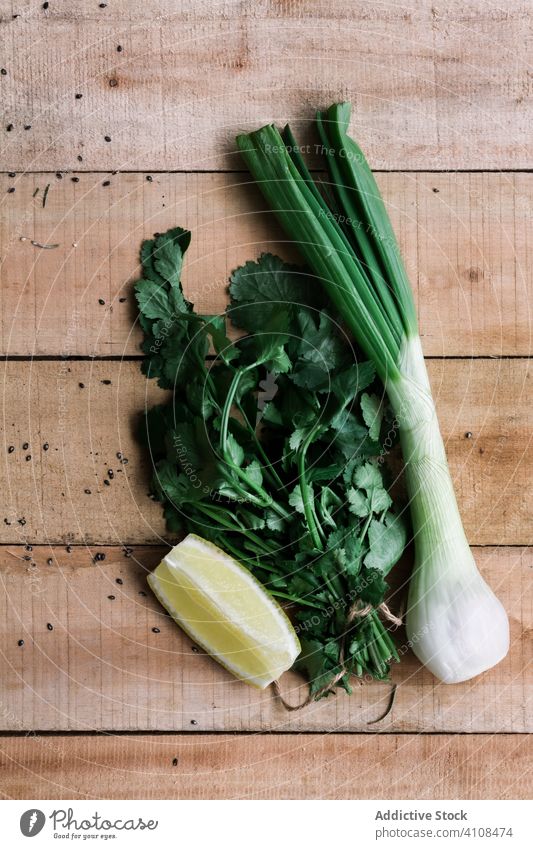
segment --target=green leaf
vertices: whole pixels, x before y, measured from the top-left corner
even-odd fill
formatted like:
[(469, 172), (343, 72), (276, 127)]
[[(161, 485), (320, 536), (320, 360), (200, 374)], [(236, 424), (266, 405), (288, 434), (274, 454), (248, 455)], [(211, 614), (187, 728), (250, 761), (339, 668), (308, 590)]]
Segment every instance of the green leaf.
[(383, 523), (376, 520), (372, 520), (369, 527), (368, 538), (370, 549), (364, 560), (365, 567), (377, 570), (385, 577), (392, 567), (396, 564), (404, 550), (406, 539), (406, 530), (402, 518), (389, 513)]
[(239, 467), (242, 465), (244, 458), (244, 451), (235, 438), (231, 433), (228, 433), (227, 438), (227, 446), (229, 454), (233, 463)]
[(377, 395), (364, 393), (361, 397), (360, 403), (364, 420), (369, 429), (369, 435), (372, 440), (377, 441), (379, 437), (384, 411), (384, 402)]
[(157, 493), (159, 493), (160, 498), (166, 498), (173, 504), (178, 506), (183, 503), (190, 492), (190, 482), (186, 475), (182, 474), (178, 474), (175, 464), (167, 460), (163, 460), (157, 464), (154, 479), (154, 485)]
[(269, 530), (276, 532), (282, 532), (286, 529), (286, 524), (285, 520), (281, 517), (272, 509), (268, 508), (265, 512), (265, 519), (266, 525)]
[(151, 319), (163, 319), (167, 321), (171, 320), (173, 316), (173, 310), (170, 304), (167, 291), (161, 286), (151, 280), (141, 279), (135, 285), (136, 298), (140, 311), (144, 317)]
[(290, 450), (297, 451), (300, 446), (305, 438), (309, 435), (309, 428), (298, 428), (293, 431), (290, 437), (289, 442)]
[(388, 584), (386, 583), (380, 570), (372, 569), (364, 569), (360, 577), (358, 587), (358, 593), (362, 602), (371, 604), (375, 607), (382, 603), (388, 590)]
[(263, 483), (263, 477), (261, 469), (261, 463), (255, 458), (244, 470), (248, 479), (254, 484), (259, 487), (261, 487)]
[[(305, 514), (304, 503), (301, 488), (298, 484), (293, 490), (290, 494), (288, 499), (289, 505), (293, 507), (298, 513)], [(312, 500), (313, 498), (313, 491), (311, 486), (307, 484), (307, 491), (309, 499)]]
[(273, 319), (278, 318), (283, 312), (288, 318), (303, 305), (319, 306), (324, 303), (324, 297), (320, 289), (302, 269), (289, 265), (275, 255), (265, 253), (255, 262), (248, 262), (234, 271), (230, 278), (231, 307), (227, 310), (233, 324), (252, 333), (263, 331), (269, 327)]
[(371, 513), (371, 509), (368, 497), (364, 495), (361, 491), (353, 488), (348, 489), (348, 499), (350, 506), (350, 511), (355, 515), (361, 518), (365, 518)]
[(239, 356), (239, 351), (227, 336), (226, 331), (226, 327), (225, 316), (215, 315), (208, 318), (207, 324), (206, 328), (211, 337), (214, 348), (216, 352), (225, 363), (229, 363), (234, 360)]
[(350, 503), (352, 506), (352, 512), (362, 516), (372, 513), (380, 513), (390, 508), (392, 500), (383, 485), (382, 477), (378, 467), (373, 463), (368, 462), (357, 468), (353, 476), (354, 483), (361, 489), (365, 490), (366, 498), (365, 502), (366, 508), (366, 513), (356, 511), (363, 510), (363, 501), (355, 495), (350, 494)]
[(156, 238), (153, 253), (155, 269), (162, 278), (170, 283), (171, 287), (175, 288), (179, 288), (184, 253), (189, 245), (191, 236), (190, 232), (179, 228), (174, 228), (161, 235)]
[(358, 420), (355, 414), (343, 412), (332, 419), (332, 428), (335, 430), (332, 438), (332, 445), (340, 451), (348, 461), (360, 450), (361, 446), (367, 438), (368, 434), (367, 430)]
[(354, 483), (359, 487), (368, 490), (378, 487), (382, 487), (382, 479), (380, 471), (374, 463), (365, 463), (364, 465), (356, 469), (354, 476)]

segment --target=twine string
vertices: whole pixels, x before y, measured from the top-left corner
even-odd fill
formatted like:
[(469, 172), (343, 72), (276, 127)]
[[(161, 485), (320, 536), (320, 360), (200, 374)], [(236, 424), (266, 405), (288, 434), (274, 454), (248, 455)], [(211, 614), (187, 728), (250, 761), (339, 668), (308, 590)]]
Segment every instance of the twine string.
[[(309, 692), (305, 699), (301, 702), (297, 704), (292, 704), (285, 699), (282, 693), (279, 680), (273, 680), (272, 687), (275, 695), (279, 700), (285, 709), (290, 712), (299, 711), (328, 693), (333, 691), (338, 683), (348, 672), (345, 663), (345, 640), (346, 634), (344, 634), (340, 644), (339, 658), (340, 670), (324, 685), (313, 693)], [(369, 603), (360, 609), (357, 602), (349, 608), (346, 620), (346, 627), (350, 626), (356, 618), (362, 618), (368, 615), (374, 608)], [(381, 613), (385, 619), (398, 628), (402, 623), (402, 619), (396, 616), (392, 613), (387, 605), (383, 602), (377, 608)]]

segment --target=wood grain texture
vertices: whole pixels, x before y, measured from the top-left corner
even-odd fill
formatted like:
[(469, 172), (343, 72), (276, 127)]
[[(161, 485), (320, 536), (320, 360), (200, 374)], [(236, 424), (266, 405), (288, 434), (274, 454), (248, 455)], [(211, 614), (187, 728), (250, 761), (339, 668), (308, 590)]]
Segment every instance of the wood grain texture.
[[(374, 682), (355, 685), (353, 695), (338, 694), (297, 713), (287, 713), (269, 691), (258, 691), (238, 681), (207, 656), (197, 651), (190, 640), (165, 614), (147, 588), (146, 576), (168, 549), (155, 547), (135, 547), (127, 558), (121, 548), (76, 546), (68, 553), (65, 548), (0, 546), (0, 575), (3, 590), (0, 602), (0, 679), (4, 683), (0, 699), (0, 728), (13, 732), (26, 729), (45, 730), (335, 731), (382, 732), (521, 732), (533, 730), (531, 707), (533, 688), (531, 675), (533, 612), (531, 588), (533, 560), (533, 548), (474, 548), (479, 568), (508, 611), (511, 623), (511, 652), (497, 667), (469, 682), (452, 686), (439, 683), (415, 659), (402, 630), (395, 637), (402, 659), (393, 669), (393, 679), (398, 685), (392, 712), (380, 722), (374, 722), (385, 713), (390, 697), (390, 685)], [(305, 692), (299, 676), (286, 674), (282, 684), (288, 700), (297, 704)], [(393, 577), (397, 587), (389, 603), (397, 611), (405, 594), (408, 564), (404, 563)]]
[(51, 170), (76, 167), (79, 154), (86, 169), (143, 169), (148, 161), (164, 169), (201, 170), (235, 168), (234, 136), (239, 130), (253, 129), (269, 121), (293, 122), (307, 144), (311, 137), (305, 130), (316, 109), (343, 98), (354, 103), (353, 129), (375, 169), (526, 168), (532, 165), (531, 132), (532, 105), (527, 22), (530, 11), (527, 1), (507, 4), (501, 9), (482, 1), (436, 5), (430, 0), (409, 6), (351, 0), (339, 5), (322, 0), (190, 2), (116, 0), (102, 10), (91, 0), (55, 1), (46, 12), (38, 2), (2, 0), (0, 7), (3, 45), (2, 114), (0, 165), (4, 170)]
[[(136, 439), (144, 410), (165, 397), (162, 392), (142, 375), (137, 361), (9, 361), (0, 365), (0, 386), (3, 408), (1, 427), (0, 478), (3, 482), (3, 510), (0, 514), (0, 543), (27, 542), (36, 543), (157, 543), (166, 537), (160, 506), (148, 498), (151, 467), (149, 456)], [(520, 359), (490, 360), (429, 360), (429, 369), (452, 472), (468, 537), (472, 544), (533, 544), (533, 517), (531, 511), (533, 408), (529, 361)], [(75, 338), (77, 324), (67, 330)], [(109, 481), (109, 468), (115, 477)]]
[[(177, 224), (191, 228), (194, 235), (185, 266), (184, 281), (187, 294), (201, 312), (222, 312), (227, 302), (226, 287), (231, 270), (265, 250), (296, 258), (255, 188), (247, 183), (247, 175), (193, 174), (77, 174), (77, 184), (66, 173), (61, 180), (43, 173), (12, 178), (0, 174), (0, 349), (3, 354), (17, 355), (44, 354), (117, 355), (138, 353), (140, 339), (131, 284), (138, 274), (138, 250), (143, 239)], [(414, 290), (426, 355), (437, 356), (530, 355), (533, 319), (528, 305), (533, 297), (533, 253), (530, 224), (533, 206), (533, 174), (378, 174)], [(60, 245), (54, 250), (39, 250), (29, 240)], [(43, 192), (49, 183), (46, 204), (43, 208)]]
[(208, 736), (191, 734), (178, 736), (56, 737), (19, 737), (0, 740), (3, 798), (62, 799), (161, 799), (464, 799), (530, 799), (531, 740), (523, 736), (396, 736), (310, 735)]

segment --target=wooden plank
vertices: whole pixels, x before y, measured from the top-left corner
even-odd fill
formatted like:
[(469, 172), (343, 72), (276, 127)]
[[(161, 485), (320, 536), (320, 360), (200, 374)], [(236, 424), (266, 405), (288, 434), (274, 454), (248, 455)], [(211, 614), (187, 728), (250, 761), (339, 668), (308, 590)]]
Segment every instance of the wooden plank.
[[(138, 252), (141, 240), (178, 223), (194, 231), (185, 269), (185, 285), (189, 296), (203, 312), (223, 312), (227, 299), (225, 288), (231, 270), (267, 249), (295, 259), (258, 193), (245, 175), (193, 174), (77, 174), (75, 184), (69, 174), (60, 179), (43, 174), (0, 177), (1, 214), (0, 219), (0, 351), (12, 355), (45, 354), (117, 355), (138, 353), (140, 337), (132, 294), (132, 281), (138, 274)], [(402, 174), (378, 174), (415, 292), (426, 354), (432, 356), (529, 355), (531, 348), (531, 316), (527, 305), (533, 297), (533, 270), (530, 221), (533, 204), (533, 174)], [(56, 250), (38, 250), (29, 240), (60, 245)], [(48, 183), (50, 188), (43, 208), (43, 194)], [(70, 328), (77, 318), (76, 333)]]
[[(0, 548), (0, 573), (3, 591), (0, 602), (0, 679), (4, 683), (0, 700), (0, 727), (9, 731), (52, 730), (328, 731), (389, 732), (521, 732), (533, 730), (531, 709), (532, 689), (531, 675), (533, 611), (531, 579), (533, 548), (481, 548), (474, 551), (481, 571), (510, 614), (512, 647), (509, 656), (501, 664), (473, 681), (453, 686), (438, 683), (411, 653), (402, 630), (395, 635), (402, 659), (392, 672), (398, 687), (392, 711), (379, 723), (373, 722), (385, 713), (390, 697), (390, 685), (373, 682), (354, 687), (354, 693), (324, 700), (300, 712), (288, 713), (269, 691), (258, 691), (236, 680), (209, 657), (196, 651), (188, 637), (167, 617), (147, 588), (146, 576), (168, 549), (136, 547), (128, 558), (119, 547), (76, 547), (69, 553), (64, 548), (34, 547), (31, 552), (12, 546)], [(296, 703), (304, 696), (300, 678), (292, 673), (282, 679), (288, 701)], [(398, 587), (389, 603), (397, 611), (404, 596), (408, 571), (404, 565), (394, 576)]]
[[(9, 361), (1, 363), (0, 374), (3, 402), (2, 443), (4, 447), (0, 455), (0, 478), (4, 483), (4, 507), (0, 517), (0, 542), (62, 543), (156, 543), (166, 536), (159, 505), (147, 499), (151, 469), (148, 453), (137, 443), (136, 434), (145, 409), (164, 397), (152, 381), (145, 380), (136, 361)], [(533, 430), (533, 411), (529, 361), (520, 359), (504, 360), (431, 360), (429, 366), (436, 402), (467, 533), (472, 544), (533, 544), (533, 521), (529, 499), (533, 459), (530, 447)], [(65, 339), (75, 338), (77, 324), (67, 326)], [(108, 478), (108, 468), (115, 474), (112, 482)]]
[(270, 3), (229, 0), (221, 4), (157, 0), (148, 7), (140, 1), (117, 0), (102, 11), (92, 0), (79, 0), (75, 5), (57, 0), (46, 10), (28, 0), (16, 4), (17, 18), (11, 0), (2, 0), (3, 64), (8, 74), (2, 79), (3, 108), (1, 165), (4, 170), (75, 168), (80, 154), (87, 169), (142, 169), (148, 161), (163, 169), (206, 170), (235, 167), (234, 135), (273, 120), (294, 122), (307, 144), (311, 138), (306, 129), (315, 110), (341, 98), (354, 102), (354, 130), (374, 167), (385, 169), (531, 168), (531, 81), (529, 77), (528, 3), (523, 0), (499, 10), (478, 0), (465, 7), (456, 0), (436, 8), (431, 0), (424, 0), (407, 10), (400, 5), (349, 0), (341, 5), (321, 0)]
[(529, 799), (531, 791), (530, 769), (532, 747), (529, 738), (517, 735), (501, 736), (389, 736), (311, 735), (207, 736), (201, 735), (25, 737), (3, 738), (0, 742), (3, 798), (62, 799), (152, 799), (460, 799)]

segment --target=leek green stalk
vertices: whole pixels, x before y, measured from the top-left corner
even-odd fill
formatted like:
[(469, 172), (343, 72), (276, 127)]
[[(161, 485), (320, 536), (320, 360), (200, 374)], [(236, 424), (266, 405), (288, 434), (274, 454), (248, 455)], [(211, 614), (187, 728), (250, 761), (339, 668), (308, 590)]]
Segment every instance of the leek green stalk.
[(237, 138), (237, 144), (254, 179), (289, 237), (295, 242), (306, 263), (323, 286), (360, 347), (372, 359), (386, 389), (399, 426), (415, 548), (415, 563), (410, 585), (406, 625), (408, 637), (416, 656), (442, 681), (450, 683), (466, 680), (495, 665), (506, 655), (509, 645), (509, 626), (505, 610), (480, 575), (466, 539), (452, 483), (423, 356), (412, 292), (383, 200), (361, 149), (347, 134), (350, 115), (350, 104), (335, 104), (326, 112), (317, 114), (317, 125), (329, 174), (325, 200), (308, 171), (289, 127), (281, 134), (271, 125)]

